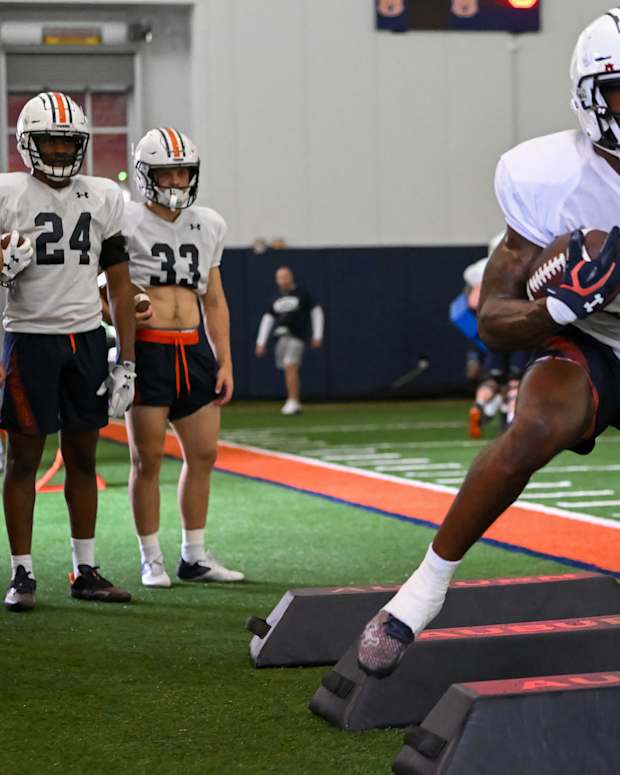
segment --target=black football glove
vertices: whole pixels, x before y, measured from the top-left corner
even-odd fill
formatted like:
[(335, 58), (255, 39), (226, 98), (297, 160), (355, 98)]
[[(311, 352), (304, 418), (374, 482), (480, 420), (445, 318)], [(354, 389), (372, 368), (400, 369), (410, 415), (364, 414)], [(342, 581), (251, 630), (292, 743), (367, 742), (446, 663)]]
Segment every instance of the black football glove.
[[(584, 234), (580, 229), (572, 232), (569, 244), (567, 262), (562, 283), (558, 286), (546, 288), (546, 292), (553, 304), (548, 304), (548, 309), (551, 315), (557, 322), (565, 324), (577, 319), (582, 319), (604, 308), (620, 293), (620, 228), (616, 225), (610, 232), (597, 258), (590, 260), (584, 259)], [(560, 303), (569, 309), (559, 308)]]

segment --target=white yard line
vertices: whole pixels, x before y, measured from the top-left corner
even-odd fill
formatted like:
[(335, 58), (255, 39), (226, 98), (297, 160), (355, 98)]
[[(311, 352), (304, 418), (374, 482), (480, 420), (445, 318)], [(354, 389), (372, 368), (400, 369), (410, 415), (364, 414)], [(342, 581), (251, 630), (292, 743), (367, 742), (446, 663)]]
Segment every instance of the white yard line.
[[(558, 506), (565, 508), (598, 508), (614, 506), (620, 506), (620, 500), (599, 500), (597, 501), (584, 501), (570, 502), (558, 501)], [(620, 522), (617, 526), (620, 527)]]
[(433, 430), (466, 428), (466, 423), (457, 421), (413, 421), (411, 422), (377, 423), (350, 423), (339, 425), (321, 425), (311, 426), (307, 425), (291, 426), (265, 426), (253, 428), (249, 427), (237, 430), (232, 429), (225, 432), (226, 437), (239, 436), (265, 435), (270, 434), (276, 435), (301, 432), (305, 434), (310, 433), (339, 433), (379, 431), (388, 430)]
[(537, 475), (542, 474), (573, 473), (602, 472), (613, 472), (620, 471), (620, 464), (612, 464), (608, 465), (578, 465), (556, 466), (551, 465), (537, 471)]
[[(226, 442), (228, 446), (291, 461), (299, 461), (312, 466), (347, 473), (353, 472), (358, 475), (373, 479), (377, 481), (387, 481), (402, 485), (455, 495), (457, 491), (454, 487), (450, 487), (434, 483), (408, 479), (383, 473), (315, 460), (311, 458), (240, 444)], [(598, 525), (620, 530), (620, 521), (573, 511), (569, 511), (553, 506), (537, 505), (522, 501), (518, 505), (523, 509), (561, 517), (570, 520)], [(577, 504), (565, 504), (572, 508)]]
[(445, 478), (442, 476), (436, 477), (438, 476), (429, 477), (437, 484), (450, 485), (459, 485), (463, 482), (464, 478), (463, 476), (457, 477), (449, 477)]
[(463, 466), (459, 463), (438, 463), (434, 464), (428, 463), (414, 463), (415, 459), (403, 459), (402, 462), (376, 466), (375, 469), (378, 472), (401, 471), (425, 471), (450, 470), (452, 469), (461, 470)]
[(612, 496), (615, 494), (615, 490), (608, 489), (606, 490), (559, 491), (555, 492), (551, 492), (523, 493), (520, 498), (556, 500), (562, 498), (591, 497), (598, 496)]
[(528, 484), (525, 489), (527, 490), (542, 489), (561, 488), (572, 487), (572, 482), (569, 480), (562, 480), (564, 481), (546, 482), (533, 482)]
[[(340, 454), (341, 453), (332, 454), (326, 451), (320, 456), (321, 459), (335, 461), (335, 462), (362, 461), (368, 460), (371, 461), (385, 461), (402, 459), (401, 453), (384, 453)], [(417, 462), (428, 462), (428, 458), (417, 458)]]

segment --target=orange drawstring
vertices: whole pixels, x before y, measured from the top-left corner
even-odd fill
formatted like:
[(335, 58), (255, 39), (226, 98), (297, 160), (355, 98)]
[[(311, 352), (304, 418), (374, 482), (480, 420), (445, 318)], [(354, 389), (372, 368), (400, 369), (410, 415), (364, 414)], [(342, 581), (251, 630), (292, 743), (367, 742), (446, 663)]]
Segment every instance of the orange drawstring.
[(75, 355), (77, 348), (74, 334), (70, 333), (69, 336), (72, 350)]
[(189, 395), (191, 392), (191, 388), (184, 341), (180, 335), (175, 342), (175, 376), (177, 397), (180, 397), (181, 387), (179, 356), (179, 352), (180, 352), (183, 365), (185, 384)]

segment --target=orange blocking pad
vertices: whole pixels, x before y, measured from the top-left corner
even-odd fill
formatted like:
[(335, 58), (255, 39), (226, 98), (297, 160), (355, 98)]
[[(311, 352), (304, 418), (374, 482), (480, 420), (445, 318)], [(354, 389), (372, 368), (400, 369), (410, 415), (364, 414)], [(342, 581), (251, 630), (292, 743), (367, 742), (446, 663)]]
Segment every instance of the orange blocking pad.
[[(217, 470), (236, 474), (297, 489), (309, 493), (337, 499), (353, 505), (373, 509), (391, 516), (413, 519), (439, 525), (454, 500), (455, 489), (410, 481), (285, 454), (220, 442), (218, 449)], [(557, 510), (515, 505), (509, 508), (485, 534), (485, 538), (554, 558), (563, 559), (615, 573), (620, 573), (620, 527), (582, 520), (578, 515), (563, 514)], [(127, 444), (127, 434), (123, 423), (113, 422), (101, 431), (101, 437)], [(165, 444), (165, 453), (180, 459), (182, 453), (174, 433), (168, 432)]]

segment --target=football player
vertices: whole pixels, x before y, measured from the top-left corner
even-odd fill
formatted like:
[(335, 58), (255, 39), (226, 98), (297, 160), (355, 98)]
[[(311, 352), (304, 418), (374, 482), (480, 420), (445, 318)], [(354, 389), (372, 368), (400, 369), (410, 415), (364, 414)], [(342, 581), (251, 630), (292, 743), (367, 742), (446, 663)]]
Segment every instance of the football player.
[(158, 537), (160, 522), (159, 476), (168, 421), (172, 424), (181, 445), (184, 460), (178, 487), (179, 506), (182, 525), (181, 555), (176, 576), (185, 582), (242, 581), (243, 573), (225, 568), (205, 547), (204, 536), (207, 514), (211, 471), (215, 462), (220, 424), (220, 408), (230, 401), (233, 391), (233, 370), (229, 338), (229, 313), (219, 271), (227, 225), (221, 215), (209, 208), (194, 206), (198, 189), (200, 162), (197, 148), (186, 135), (172, 128), (150, 129), (137, 145), (134, 152), (135, 180), (145, 202), (127, 204), (124, 231), (128, 238), (131, 278), (140, 301), (150, 300), (150, 307), (138, 315), (141, 319), (136, 335), (137, 380), (135, 402), (128, 415), (131, 462), (129, 489), (140, 549), (142, 584), (151, 587), (171, 587)]
[[(41, 93), (25, 104), (17, 120), (17, 148), (28, 171), (0, 174), (0, 225), (13, 235), (0, 279), (10, 285), (4, 315), (3, 366), (6, 374), (0, 412), (0, 426), (9, 432), (3, 501), (11, 554), (12, 577), (4, 602), (9, 611), (33, 609), (36, 583), (32, 565), (31, 546), (36, 475), (47, 435), (60, 431), (60, 446), (66, 470), (65, 495), (70, 518), (73, 567), (70, 592), (76, 599), (126, 603), (131, 597), (99, 574), (95, 561), (95, 530), (97, 503), (95, 460), (98, 429), (108, 423), (108, 414), (119, 417), (132, 400), (135, 374), (133, 293), (128, 273), (128, 258), (121, 230), (123, 199), (119, 188), (110, 180), (80, 175), (89, 137), (88, 123), (81, 108), (70, 97), (58, 92)], [(115, 322), (121, 341), (119, 361), (109, 373), (97, 283), (99, 265), (106, 272)], [(34, 251), (32, 262), (16, 274), (15, 270), (28, 261), (16, 233), (29, 239)]]
[[(413, 640), (441, 610), (450, 580), (466, 552), (523, 490), (533, 473), (566, 448), (585, 455), (593, 449), (597, 436), (609, 426), (620, 427), (620, 275), (619, 240), (620, 201), (620, 8), (614, 8), (591, 24), (579, 37), (571, 66), (572, 100), (581, 131), (566, 131), (525, 142), (502, 156), (496, 172), (496, 193), (507, 223), (507, 234), (493, 254), (484, 276), (478, 324), (482, 338), (492, 349), (515, 350), (538, 348), (538, 354), (521, 383), (515, 418), (509, 430), (480, 453), (420, 566), (391, 600), (367, 625), (358, 643), (358, 662), (367, 673), (379, 676), (392, 672)], [(529, 266), (558, 235), (572, 233), (563, 284), (546, 290), (547, 298), (528, 302), (525, 292)], [(596, 261), (583, 260), (583, 225), (610, 232)]]

